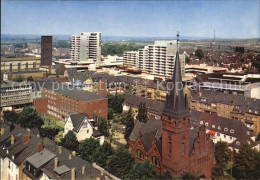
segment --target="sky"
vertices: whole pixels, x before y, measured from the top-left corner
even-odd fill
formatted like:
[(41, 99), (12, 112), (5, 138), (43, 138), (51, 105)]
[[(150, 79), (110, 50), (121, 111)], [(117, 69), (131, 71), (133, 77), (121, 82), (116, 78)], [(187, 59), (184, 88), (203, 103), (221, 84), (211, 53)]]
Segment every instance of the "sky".
[(148, 0), (139, 1), (135, 0), (129, 1), (38, 1), (1, 1), (1, 34), (31, 34), (52, 35), (61, 34), (65, 35), (78, 34), (81, 32), (100, 32), (104, 35), (117, 36), (142, 37), (168, 37), (175, 36), (178, 30), (182, 36), (195, 37), (213, 37), (215, 28), (216, 38), (260, 38), (260, 21), (259, 12), (260, 0), (197, 0), (193, 1), (189, 0), (147, 1)]

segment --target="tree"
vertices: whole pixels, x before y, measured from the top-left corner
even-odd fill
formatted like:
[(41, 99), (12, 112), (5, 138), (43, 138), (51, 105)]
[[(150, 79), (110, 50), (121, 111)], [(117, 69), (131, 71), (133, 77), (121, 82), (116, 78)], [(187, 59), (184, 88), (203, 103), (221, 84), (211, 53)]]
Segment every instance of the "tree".
[(137, 119), (142, 122), (146, 123), (148, 119), (147, 112), (146, 103), (141, 102), (138, 107), (138, 112)]
[(26, 79), (22, 76), (20, 75), (16, 77), (13, 79), (13, 81), (18, 82), (22, 82)]
[(179, 179), (175, 177), (174, 177), (169, 170), (166, 170), (163, 174), (158, 176), (158, 179), (163, 179), (167, 180), (174, 179)]
[(224, 175), (224, 171), (226, 170), (228, 162), (231, 160), (231, 151), (228, 147), (228, 144), (225, 142), (219, 141), (215, 146), (215, 153), (216, 165), (213, 170), (213, 176), (218, 177), (223, 177)]
[(30, 77), (27, 77), (27, 81), (33, 81), (33, 77), (32, 76), (28, 76)]
[(115, 95), (108, 94), (107, 99), (108, 97), (108, 107), (113, 109), (114, 114), (115, 113), (120, 113), (118, 114), (122, 113), (123, 109), (122, 104), (123, 103), (125, 98), (125, 94), (122, 94), (118, 95), (117, 91)]
[(134, 119), (132, 115), (132, 109), (130, 108), (127, 113), (126, 120), (125, 132), (124, 136), (126, 140), (128, 140), (131, 133), (134, 127)]
[(204, 56), (204, 54), (202, 50), (201, 49), (197, 49), (195, 52), (195, 57), (196, 55), (199, 59), (200, 61)]
[(47, 137), (52, 140), (54, 140), (55, 136), (59, 133), (59, 129), (57, 128), (52, 128), (46, 127), (48, 128), (43, 128), (39, 129), (40, 136), (43, 137)]
[(260, 160), (260, 152), (255, 149), (253, 149), (249, 144), (245, 144), (241, 146), (239, 151), (238, 153), (234, 155), (234, 161), (233, 172), (233, 176), (237, 179), (258, 179), (260, 174), (259, 162)]
[(9, 123), (13, 123), (17, 124), (18, 123), (19, 115), (17, 112), (13, 111), (4, 111), (3, 115), (3, 119), (9, 122)]
[(244, 47), (240, 47), (236, 46), (235, 48), (235, 52), (245, 53), (244, 52)]
[(20, 123), (22, 127), (29, 128), (35, 128), (40, 129), (41, 127), (44, 123), (42, 118), (32, 106), (28, 106), (24, 108), (23, 109), (20, 114), (18, 121), (18, 123)]
[(64, 147), (70, 150), (71, 151), (77, 151), (78, 149), (79, 143), (76, 136), (73, 132), (73, 131), (70, 130), (61, 140), (59, 144)]
[(121, 178), (129, 172), (132, 167), (134, 163), (134, 159), (131, 156), (130, 152), (126, 149), (121, 148), (117, 150), (114, 155), (113, 155), (108, 158), (106, 167), (109, 172), (120, 178)]
[(109, 143), (105, 141), (103, 144), (104, 145), (99, 146), (93, 154), (92, 158), (94, 162), (95, 162), (100, 166), (104, 168), (105, 168), (106, 164), (106, 160), (112, 155), (113, 155), (114, 151), (112, 147)]
[(185, 56), (185, 63), (188, 64), (190, 63), (190, 59), (186, 54)]
[(98, 130), (106, 136), (109, 136), (109, 126), (108, 122), (104, 117), (100, 116), (94, 115), (94, 119), (96, 120), (98, 128)]
[(81, 145), (80, 143), (78, 152), (81, 157), (86, 160), (90, 162), (94, 162), (94, 158), (92, 156), (96, 150), (100, 145), (99, 141), (91, 137), (92, 138), (86, 139)]
[(133, 165), (133, 166), (129, 172), (126, 176), (126, 179), (141, 179), (139, 180), (154, 179), (156, 177), (156, 173), (154, 169), (153, 164), (152, 166), (148, 160), (147, 160), (143, 162), (139, 162)]
[(113, 108), (108, 108), (108, 119), (111, 120), (114, 118), (114, 113)]
[(192, 172), (184, 172), (183, 174), (182, 172), (181, 178), (184, 180), (190, 179), (194, 180), (198, 180), (202, 178), (205, 178), (205, 175), (198, 173), (200, 172), (193, 173), (195, 172), (190, 173)]

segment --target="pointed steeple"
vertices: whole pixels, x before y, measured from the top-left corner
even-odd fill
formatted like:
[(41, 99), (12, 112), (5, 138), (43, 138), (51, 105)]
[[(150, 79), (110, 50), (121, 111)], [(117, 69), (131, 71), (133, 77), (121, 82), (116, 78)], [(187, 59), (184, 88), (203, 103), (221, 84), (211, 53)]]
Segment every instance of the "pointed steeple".
[(174, 70), (172, 78), (172, 85), (174, 86), (170, 92), (167, 93), (169, 94), (166, 98), (165, 106), (163, 112), (166, 115), (177, 118), (185, 117), (186, 115), (190, 114), (189, 110), (185, 101), (185, 98), (183, 92), (183, 87), (182, 80), (180, 63), (179, 56), (178, 48), (179, 36), (179, 31), (177, 34), (177, 49), (175, 61), (174, 66)]

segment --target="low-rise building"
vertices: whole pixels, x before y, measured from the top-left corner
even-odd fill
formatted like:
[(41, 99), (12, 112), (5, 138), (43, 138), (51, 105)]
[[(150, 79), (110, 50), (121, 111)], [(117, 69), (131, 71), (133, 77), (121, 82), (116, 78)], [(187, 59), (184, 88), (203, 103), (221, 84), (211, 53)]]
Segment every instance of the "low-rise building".
[(104, 142), (104, 136), (101, 132), (97, 130), (97, 125), (96, 127), (94, 119), (89, 119), (86, 114), (71, 114), (67, 119), (65, 123), (63, 136), (65, 136), (69, 131), (73, 131), (79, 141), (83, 141), (86, 139), (91, 138), (91, 137), (96, 139), (99, 140), (100, 144), (103, 144)]

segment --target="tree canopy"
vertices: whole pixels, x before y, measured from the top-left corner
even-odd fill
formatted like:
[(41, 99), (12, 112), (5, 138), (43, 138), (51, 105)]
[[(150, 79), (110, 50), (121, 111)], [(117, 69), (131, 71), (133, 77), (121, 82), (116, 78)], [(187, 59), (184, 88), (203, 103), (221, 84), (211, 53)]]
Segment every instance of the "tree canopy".
[(35, 128), (40, 129), (41, 127), (44, 123), (42, 118), (32, 106), (28, 106), (24, 108), (23, 109), (20, 113), (20, 114), (19, 118), (18, 123), (21, 124), (22, 127), (29, 128)]
[(58, 128), (54, 128), (46, 127), (47, 128), (43, 128), (39, 129), (40, 136), (43, 137), (47, 137), (52, 140), (54, 140), (55, 136), (59, 133), (60, 130)]
[(26, 79), (22, 76), (20, 75), (18, 76), (14, 78), (13, 77), (13, 81), (18, 82), (22, 82)]
[(114, 151), (112, 147), (109, 143), (105, 141), (102, 146), (97, 147), (97, 148), (93, 154), (91, 159), (99, 165), (99, 166), (104, 167), (106, 166), (106, 162), (108, 158), (112, 155), (113, 155)]
[(142, 122), (146, 123), (148, 119), (147, 112), (147, 110), (146, 103), (141, 102), (138, 107), (138, 112), (137, 119)]
[(132, 113), (132, 109), (130, 108), (127, 113), (127, 115), (125, 119), (126, 119), (126, 123), (125, 132), (124, 136), (126, 140), (128, 140), (131, 133), (134, 127), (134, 119)]
[(77, 151), (78, 149), (79, 143), (76, 136), (73, 132), (74, 131), (68, 131), (68, 132), (61, 140), (59, 144), (64, 147), (70, 150), (71, 151)]
[(123, 55), (124, 51), (135, 51), (141, 48), (143, 48), (143, 45), (139, 45), (135, 43), (124, 44), (116, 43), (104, 43), (102, 46), (101, 50), (101, 54), (105, 56), (110, 55)]
[(92, 138), (86, 139), (81, 145), (80, 143), (78, 152), (81, 157), (86, 160), (90, 162), (94, 162), (94, 159), (92, 155), (94, 154), (96, 150), (99, 146), (100, 145), (99, 141), (91, 137)]
[(4, 111), (3, 115), (3, 119), (9, 122), (9, 123), (13, 123), (17, 124), (18, 123), (19, 115), (16, 111)]
[(200, 61), (204, 56), (204, 54), (202, 50), (201, 49), (197, 49), (195, 52), (195, 57), (196, 55), (199, 59)]

